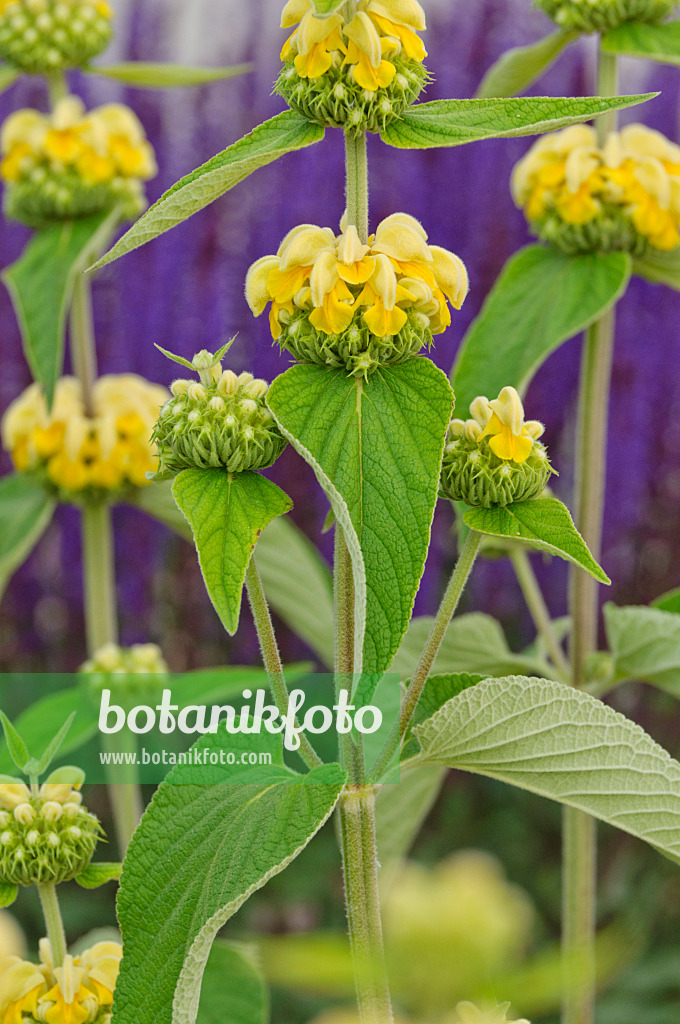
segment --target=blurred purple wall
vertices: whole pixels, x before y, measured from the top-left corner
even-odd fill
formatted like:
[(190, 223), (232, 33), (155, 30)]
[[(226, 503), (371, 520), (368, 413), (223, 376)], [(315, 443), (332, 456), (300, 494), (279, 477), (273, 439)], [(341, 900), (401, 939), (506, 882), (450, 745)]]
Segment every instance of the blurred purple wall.
[[(154, 342), (189, 357), (201, 347), (214, 348), (238, 331), (230, 365), (272, 378), (289, 364), (271, 345), (265, 317), (254, 321), (243, 298), (243, 277), (252, 260), (275, 250), (286, 231), (301, 220), (337, 226), (343, 207), (342, 133), (330, 130), (324, 142), (259, 172), (191, 221), (104, 271), (96, 285), (98, 345), (102, 372), (134, 371), (168, 384), (173, 370), (153, 347)], [(622, 603), (644, 602), (680, 582), (680, 542), (676, 511), (680, 496), (680, 296), (636, 281), (621, 306), (612, 408), (604, 564), (616, 583), (606, 596)], [(116, 0), (120, 32), (110, 59), (185, 60), (230, 64), (250, 60), (256, 69), (246, 77), (200, 90), (126, 91), (100, 78), (73, 82), (91, 105), (123, 97), (139, 114), (155, 146), (161, 171), (148, 190), (152, 200), (182, 175), (283, 107), (270, 92), (277, 68), (279, 0), (194, 0), (190, 6), (174, 0)], [(528, 240), (522, 215), (513, 207), (508, 188), (510, 170), (529, 145), (526, 140), (501, 141), (427, 153), (394, 151), (371, 139), (372, 223), (401, 208), (421, 219), (432, 241), (458, 252), (469, 267), (472, 288), (464, 309), (433, 351), (435, 361), (448, 372), (461, 339), (508, 256)], [(122, 509), (114, 513), (123, 641), (161, 641), (173, 668), (254, 658), (255, 644), (247, 615), (235, 641), (227, 640), (208, 602), (191, 548), (137, 513)], [(83, 659), (78, 516), (63, 509), (26, 566), (14, 578), (3, 601), (0, 627), (1, 668), (71, 670)], [(429, 66), (435, 77), (427, 99), (472, 96), (485, 69), (507, 47), (539, 38), (551, 25), (524, 0), (427, 0)], [(546, 422), (548, 442), (561, 475), (555, 490), (570, 502), (576, 388), (580, 342), (568, 342), (539, 373), (529, 392), (528, 414)], [(466, 605), (499, 615), (517, 644), (532, 635), (507, 565), (486, 563), (477, 567)], [(659, 89), (663, 95), (640, 112), (647, 123), (678, 139), (678, 71), (632, 61), (624, 63), (623, 90)], [(318, 542), (326, 507), (310, 470), (289, 450), (271, 473), (295, 498), (295, 520)], [(0, 378), (0, 410), (29, 382), (9, 300), (3, 289), (0, 298), (3, 368)], [(536, 93), (585, 94), (592, 92), (592, 47), (586, 42), (569, 50), (545, 77)], [(416, 610), (433, 612), (453, 555), (448, 507), (438, 508), (431, 556)], [(565, 612), (566, 570), (561, 563), (539, 567), (555, 615)], [(23, 80), (2, 98), (2, 116), (22, 105), (45, 105), (41, 83)], [(2, 264), (15, 260), (26, 237), (22, 229), (1, 224)], [(283, 636), (284, 654), (294, 658), (306, 652), (293, 637)]]

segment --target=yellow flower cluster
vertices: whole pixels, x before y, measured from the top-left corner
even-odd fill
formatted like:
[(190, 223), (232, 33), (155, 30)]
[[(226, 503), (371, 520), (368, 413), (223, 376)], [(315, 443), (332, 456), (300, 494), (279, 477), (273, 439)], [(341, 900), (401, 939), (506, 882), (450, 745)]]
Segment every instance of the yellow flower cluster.
[(348, 22), (343, 9), (328, 18), (316, 18), (311, 0), (289, 0), (282, 13), (281, 26), (285, 28), (297, 26), (282, 48), (281, 59), (285, 61), (294, 56), (295, 69), (301, 78), (316, 79), (325, 74), (334, 63), (350, 67), (353, 78), (363, 89), (372, 92), (390, 85), (398, 71), (391, 59), (402, 52), (406, 58), (422, 62), (427, 55), (423, 44), (417, 32), (426, 29), (425, 13), (418, 0), (358, 0), (353, 17)]
[[(30, 219), (32, 203), (36, 208), (35, 216), (47, 219), (88, 214), (119, 201), (138, 212), (144, 205), (142, 181), (152, 178), (157, 169), (153, 151), (135, 114), (128, 108), (119, 104), (108, 104), (87, 113), (80, 99), (70, 96), (60, 101), (50, 115), (31, 109), (22, 109), (9, 116), (0, 133), (0, 176), (10, 184), (10, 214), (18, 207), (16, 215), (21, 220), (22, 205), (27, 206)], [(18, 197), (11, 201), (15, 189)]]
[(111, 39), (113, 11), (106, 0), (0, 0), (0, 57), (16, 68), (30, 74), (48, 74), (82, 66), (103, 50)]
[(452, 437), (462, 437), (477, 444), (487, 436), (490, 449), (499, 459), (522, 464), (529, 458), (535, 442), (544, 434), (544, 425), (537, 421), (525, 421), (523, 405), (517, 391), (512, 387), (504, 387), (497, 398), (491, 401), (482, 396), (476, 398), (470, 405), (471, 419), (464, 421), (460, 419), (451, 420), (450, 433)]
[(680, 148), (660, 133), (639, 124), (634, 124), (610, 134), (603, 148), (598, 145), (595, 130), (586, 126), (575, 126), (540, 139), (514, 168), (511, 186), (516, 205), (522, 207), (538, 236), (570, 252), (620, 249), (641, 255), (648, 247), (668, 251), (680, 246)]
[(85, 408), (80, 384), (75, 378), (65, 377), (58, 382), (52, 407), (49, 411), (40, 387), (36, 384), (30, 386), (8, 409), (3, 419), (1, 429), (3, 446), (10, 452), (14, 465), (19, 472), (35, 474), (60, 491), (70, 494), (86, 492), (115, 491), (129, 486), (142, 487), (147, 484), (146, 473), (157, 470), (157, 457), (150, 440), (160, 409), (169, 397), (169, 391), (132, 374), (102, 376), (94, 384), (91, 416)]
[(468, 290), (468, 275), (461, 259), (441, 247), (428, 245), (426, 233), (417, 219), (399, 212), (383, 220), (364, 245), (354, 226), (342, 226), (342, 233), (336, 237), (332, 229), (305, 224), (294, 228), (284, 239), (276, 255), (263, 257), (250, 267), (246, 281), (246, 297), (252, 311), (258, 317), (271, 302), (270, 325), (273, 338), (298, 355), (294, 346), (301, 318), (320, 336), (338, 337), (353, 329), (361, 352), (361, 333), (388, 342), (408, 327), (419, 334), (417, 352), (428, 339), (424, 335), (441, 333), (452, 323), (448, 302), (459, 310)]
[(43, 1024), (91, 1024), (95, 1021), (109, 1021), (123, 948), (116, 942), (100, 942), (76, 957), (67, 954), (61, 966), (55, 967), (49, 940), (43, 939), (40, 943), (40, 962), (36, 964), (11, 956), (0, 962), (0, 1024), (30, 1024), (34, 1021)]

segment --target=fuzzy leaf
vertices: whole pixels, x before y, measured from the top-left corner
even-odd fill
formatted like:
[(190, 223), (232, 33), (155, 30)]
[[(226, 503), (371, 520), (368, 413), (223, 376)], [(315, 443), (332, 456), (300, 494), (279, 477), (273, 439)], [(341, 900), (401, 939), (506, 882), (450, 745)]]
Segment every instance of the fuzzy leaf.
[(510, 97), (526, 90), (549, 68), (568, 44), (578, 37), (578, 33), (558, 30), (535, 43), (510, 49), (501, 56), (487, 71), (476, 93), (476, 98)]
[(452, 409), (452, 395), (446, 378), (428, 359), (417, 357), (398, 365), (380, 368), (366, 382), (348, 377), (344, 369), (333, 370), (314, 365), (296, 365), (274, 381), (267, 395), (268, 404), (288, 440), (313, 468), (344, 531), (352, 559), (355, 581), (355, 634), (357, 638), (355, 672), (378, 673), (388, 668), (407, 628), (426, 557), (438, 487), (444, 437)]
[(510, 258), (462, 343), (452, 374), (457, 414), (465, 418), (472, 400), (480, 394), (495, 399), (502, 387), (512, 385), (522, 392), (547, 357), (565, 341), (581, 332), (619, 299), (627, 287), (631, 271), (630, 256), (622, 253), (570, 256), (541, 245), (530, 245)]
[[(98, 721), (97, 713), (78, 685), (48, 695), (30, 705), (15, 721), (29, 748), (43, 750), (53, 737), (53, 722), (61, 720), (75, 712), (76, 716), (60, 749), (61, 757), (77, 749), (94, 737), (97, 733)], [(10, 770), (11, 760), (7, 749), (4, 744), (0, 749), (0, 772)]]
[(440, 100), (415, 105), (409, 108), (402, 117), (390, 123), (381, 133), (383, 141), (398, 148), (419, 149), (455, 146), (486, 139), (537, 135), (587, 121), (610, 110), (618, 110), (644, 102), (658, 94), (650, 93), (624, 97), (588, 97), (582, 98), (548, 97), (467, 99)]
[(268, 753), (273, 757), (271, 767), (245, 767), (240, 764), (197, 768), (176, 767), (158, 789), (133, 838), (125, 861), (117, 910), (126, 951), (115, 993), (114, 1024), (193, 1024), (197, 1014), (202, 975), (215, 935), (252, 894), (283, 869), (299, 854), (331, 814), (346, 778), (337, 765), (325, 765), (301, 777), (283, 766), (280, 759), (280, 738), (265, 735), (229, 735), (223, 733), (201, 739), (197, 747), (219, 755), (219, 751)]
[(672, 21), (656, 24), (630, 21), (623, 23), (603, 35), (601, 45), (605, 52), (648, 59), (676, 66), (680, 65), (680, 21)]
[(550, 498), (513, 503), (504, 507), (480, 508), (469, 509), (464, 516), (464, 521), (469, 527), (482, 533), (526, 541), (538, 548), (560, 557), (578, 566), (602, 583), (610, 584), (611, 580), (593, 558), (587, 546), (575, 526), (568, 510), (558, 499)]
[(98, 888), (110, 881), (115, 881), (119, 879), (122, 871), (122, 864), (118, 863), (90, 863), (86, 869), (74, 878), (78, 885), (85, 889), (89, 890)]
[(23, 474), (10, 474), (0, 478), (0, 597), (14, 572), (28, 557), (51, 521), (56, 507), (56, 502), (36, 481)]
[(261, 972), (257, 963), (257, 951), (245, 945), (217, 940), (213, 946), (206, 965), (200, 996), (197, 1024), (266, 1024), (269, 1020), (269, 1005), (268, 992)]
[(215, 609), (228, 633), (233, 636), (238, 627), (245, 575), (260, 533), (271, 520), (289, 511), (292, 506), (290, 499), (272, 482), (254, 472), (232, 474), (220, 469), (186, 469), (178, 475), (173, 484), (173, 495), (191, 527), (206, 588)]
[(19, 770), (23, 770), (27, 766), (31, 760), (29, 752), (23, 739), (19, 734), (6, 715), (0, 710), (0, 720), (4, 734), (6, 744), (10, 755), (15, 765)]
[(256, 560), (269, 603), (290, 629), (310, 647), (327, 667), (333, 667), (334, 651), (334, 616), (331, 574), (325, 561), (310, 541), (289, 518), (277, 518), (266, 527), (258, 541)]
[(251, 133), (184, 177), (161, 196), (99, 262), (91, 270), (103, 266), (149, 242), (207, 206), (256, 170), (291, 152), (301, 149), (321, 140), (325, 130), (292, 111), (286, 111), (255, 128)]
[(680, 614), (680, 588), (676, 588), (661, 595), (652, 602), (652, 606), (661, 610), (671, 612), (675, 614)]
[(76, 278), (107, 244), (121, 216), (118, 211), (109, 211), (89, 217), (55, 224), (38, 231), (31, 238), (19, 259), (3, 271), (1, 276), (10, 294), (21, 332), (24, 353), (34, 379), (43, 385), (47, 401), (51, 405), (56, 382), (62, 372), (66, 323)]
[(680, 864), (680, 765), (637, 725), (588, 694), (567, 685), (543, 679), (508, 677), (481, 682), (444, 705), (432, 718), (414, 730), (423, 750), (413, 763), (431, 763), (484, 775), (516, 786), (579, 809), (645, 841)]
[(662, 284), (680, 292), (680, 247), (669, 252), (659, 251), (650, 251), (642, 257), (636, 257), (633, 262), (633, 273), (653, 283)]
[(14, 885), (0, 881), (0, 909), (6, 908), (12, 905), (15, 901), (18, 895), (18, 885)]
[(185, 539), (192, 542), (193, 538), (190, 526), (176, 504), (172, 494), (172, 481), (163, 481), (138, 489), (135, 495), (133, 507), (137, 508), (166, 526)]
[(141, 62), (134, 61), (108, 65), (92, 65), (84, 69), (86, 73), (102, 76), (138, 88), (163, 88), (199, 86), (243, 75), (252, 70), (252, 64), (242, 64), (224, 68), (209, 68), (165, 63)]
[(36, 774), (41, 775), (45, 772), (62, 746), (70, 730), (76, 716), (76, 711), (72, 711), (69, 715), (57, 733), (52, 737), (39, 760)]
[(620, 607), (608, 602), (603, 609), (608, 644), (615, 661), (615, 671), (617, 679), (633, 679), (653, 684), (680, 699), (680, 614), (644, 606)]

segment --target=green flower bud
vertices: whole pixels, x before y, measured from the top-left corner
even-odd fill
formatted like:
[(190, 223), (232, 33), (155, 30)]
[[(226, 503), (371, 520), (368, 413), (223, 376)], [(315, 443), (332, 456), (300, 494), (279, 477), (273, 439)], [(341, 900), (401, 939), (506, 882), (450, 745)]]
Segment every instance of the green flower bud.
[(586, 33), (605, 32), (627, 21), (646, 22), (658, 22), (671, 14), (677, 5), (676, 0), (535, 0), (536, 6), (540, 8), (562, 28)]
[(121, 211), (121, 220), (134, 220), (147, 206), (143, 185), (139, 179), (117, 178), (108, 183), (94, 184), (85, 182), (74, 169), (54, 171), (39, 166), (28, 176), (6, 188), (3, 209), (7, 219), (14, 220), (33, 228), (39, 229), (56, 220), (66, 220), (89, 216), (101, 211), (119, 206)]
[(82, 872), (89, 864), (102, 831), (98, 819), (84, 808), (78, 788), (84, 776), (80, 769), (62, 768), (51, 774), (35, 796), (19, 778), (0, 782), (0, 879), (4, 884), (27, 886), (33, 884), (58, 883), (72, 879)]
[(48, 74), (82, 66), (106, 48), (112, 36), (112, 10), (104, 0), (6, 0), (0, 6), (0, 56), (8, 63), (30, 74)]
[(431, 77), (422, 63), (399, 56), (391, 59), (397, 71), (389, 85), (370, 91), (358, 84), (347, 67), (339, 63), (333, 64), (323, 76), (313, 79), (299, 77), (293, 59), (286, 62), (276, 82), (274, 91), (284, 99), (288, 105), (309, 120), (326, 127), (337, 127), (377, 133), (383, 130), (389, 123), (402, 116), (408, 107), (413, 104), (428, 83)]
[(229, 370), (222, 372), (219, 360), (229, 346), (225, 346), (216, 356), (201, 351), (191, 363), (166, 353), (171, 358), (198, 371), (202, 381), (178, 380), (171, 385), (173, 396), (163, 407), (153, 434), (159, 452), (159, 469), (156, 479), (171, 478), (186, 468), (223, 468), (233, 473), (262, 469), (272, 465), (283, 451), (286, 443), (264, 401), (269, 384), (247, 372), (237, 375)]
[(98, 702), (103, 689), (110, 689), (115, 696), (115, 701), (127, 710), (140, 704), (155, 705), (159, 700), (169, 672), (160, 648), (154, 644), (137, 644), (127, 649), (110, 642), (98, 650), (94, 656), (80, 667), (79, 672), (88, 675), (88, 686)]
[(584, 224), (568, 224), (556, 211), (551, 210), (538, 220), (530, 221), (530, 229), (537, 237), (569, 255), (576, 255), (597, 252), (605, 253), (615, 251), (629, 252), (634, 256), (641, 257), (655, 248), (648, 238), (638, 232), (628, 213), (619, 206), (611, 204), (603, 204), (596, 218)]
[(538, 439), (543, 432), (543, 425), (535, 421), (524, 422), (524, 409), (515, 388), (505, 387), (494, 402), (480, 396), (470, 406), (472, 420), (452, 420), (444, 453), (440, 485), (440, 495), (453, 501), (462, 501), (472, 507), (502, 506), (515, 502), (536, 498), (542, 493), (553, 470), (544, 447)]

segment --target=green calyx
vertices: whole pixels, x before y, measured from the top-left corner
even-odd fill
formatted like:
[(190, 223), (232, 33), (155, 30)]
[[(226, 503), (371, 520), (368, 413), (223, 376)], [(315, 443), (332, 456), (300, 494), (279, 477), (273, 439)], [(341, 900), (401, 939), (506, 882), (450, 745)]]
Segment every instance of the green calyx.
[(430, 80), (429, 71), (418, 61), (397, 56), (391, 59), (397, 71), (389, 86), (379, 88), (374, 92), (363, 89), (354, 79), (352, 66), (333, 64), (325, 74), (315, 79), (301, 78), (298, 74), (293, 60), (286, 62), (276, 82), (274, 91), (284, 99), (291, 108), (313, 122), (323, 126), (378, 133), (394, 120), (402, 116), (405, 111), (418, 97)]
[(0, 18), (0, 55), (6, 62), (29, 74), (48, 74), (82, 66), (106, 48), (112, 36), (111, 12), (107, 4), (96, 0), (15, 0), (5, 7)]
[(179, 380), (172, 385), (173, 397), (162, 409), (153, 436), (159, 451), (159, 470), (154, 479), (172, 478), (185, 468), (223, 468), (233, 473), (262, 469), (272, 465), (287, 445), (264, 401), (268, 386), (266, 382), (254, 379), (252, 374), (242, 373), (238, 377), (231, 371), (222, 372), (214, 367), (203, 368), (206, 383)]
[(639, 257), (655, 249), (650, 240), (637, 231), (630, 217), (621, 206), (603, 203), (601, 210), (594, 219), (584, 225), (576, 225), (565, 222), (556, 211), (552, 210), (539, 220), (530, 223), (531, 230), (537, 237), (569, 255), (623, 251)]
[(317, 330), (310, 322), (308, 312), (299, 309), (287, 324), (282, 324), (283, 330), (278, 342), (281, 348), (288, 350), (300, 363), (313, 363), (325, 366), (346, 368), (351, 376), (367, 377), (381, 365), (392, 365), (403, 362), (415, 355), (425, 346), (430, 347), (433, 341), (428, 318), (411, 310), (407, 311), (407, 322), (396, 335), (380, 338), (373, 334), (363, 320), (363, 310), (358, 310), (348, 328), (339, 335), (328, 335)]
[(460, 435), (445, 446), (439, 495), (452, 501), (461, 501), (472, 507), (504, 506), (510, 503), (537, 498), (543, 491), (553, 471), (544, 445), (538, 441), (534, 441), (528, 458), (522, 463), (501, 459), (490, 449), (488, 437), (476, 442)]
[(18, 221), (32, 228), (41, 228), (53, 222), (83, 217), (120, 206), (122, 219), (129, 220), (136, 218), (146, 207), (146, 201), (141, 180), (130, 178), (119, 178), (107, 183), (92, 184), (84, 181), (73, 168), (54, 171), (44, 166), (37, 166), (25, 176), (14, 182), (5, 184), (4, 213), (8, 219)]
[(535, 4), (564, 29), (577, 31), (585, 33), (606, 32), (627, 21), (648, 22), (658, 22), (669, 16), (677, 5), (676, 0), (535, 0)]

